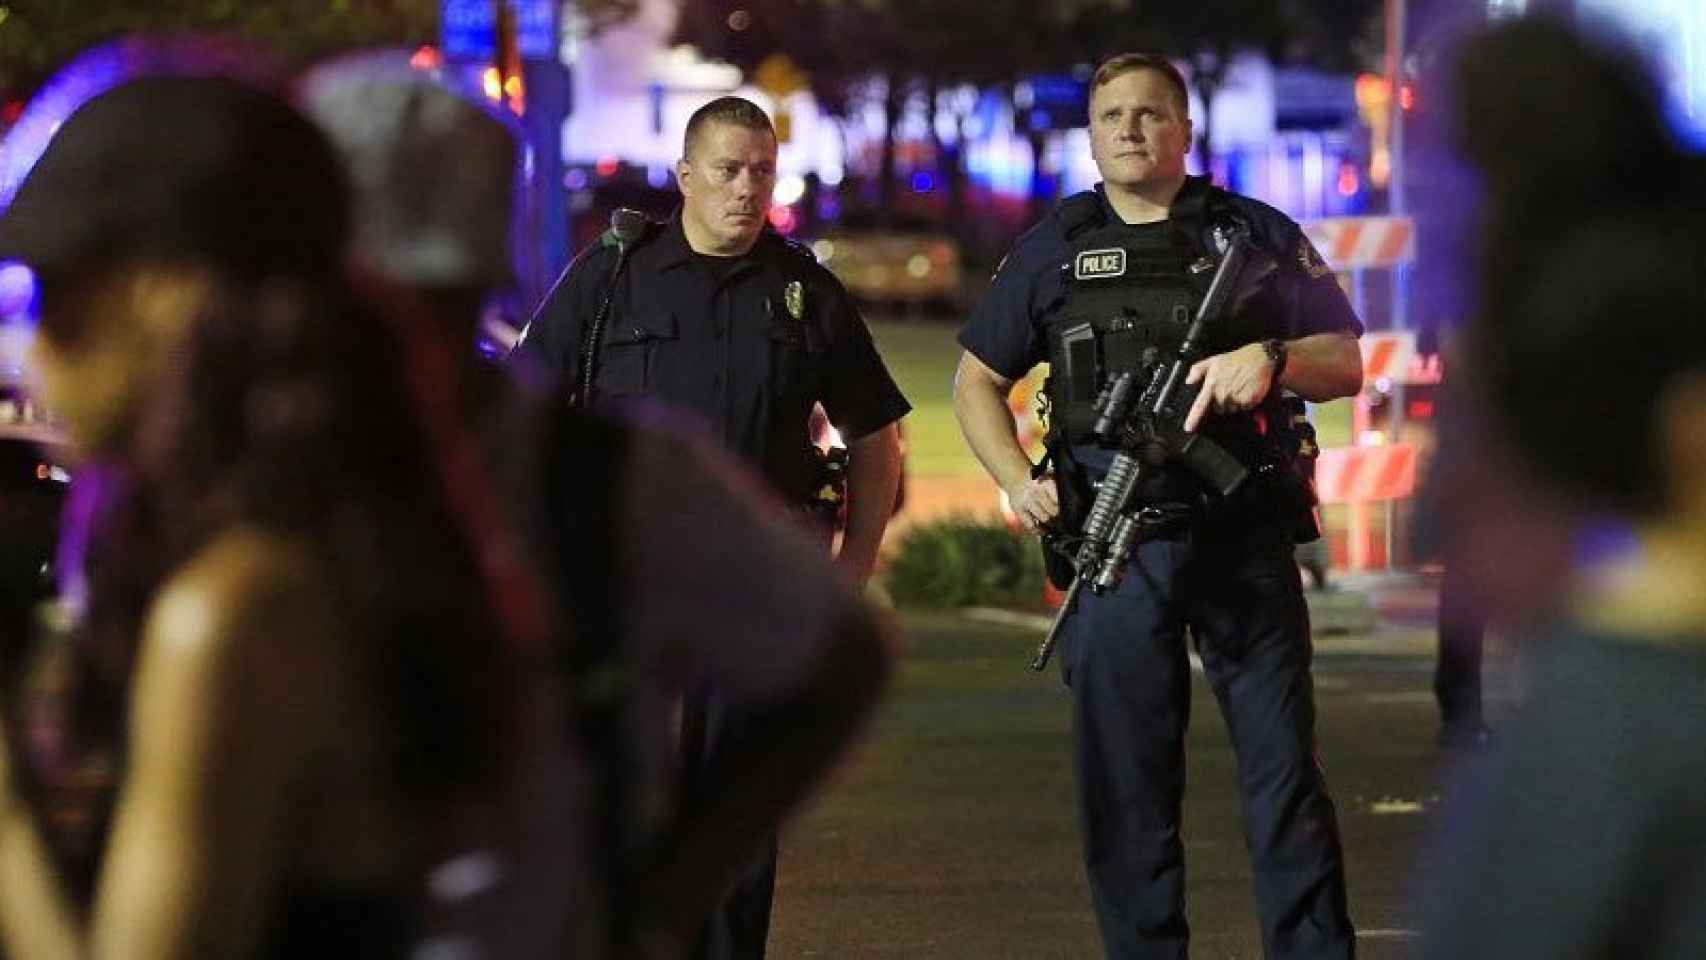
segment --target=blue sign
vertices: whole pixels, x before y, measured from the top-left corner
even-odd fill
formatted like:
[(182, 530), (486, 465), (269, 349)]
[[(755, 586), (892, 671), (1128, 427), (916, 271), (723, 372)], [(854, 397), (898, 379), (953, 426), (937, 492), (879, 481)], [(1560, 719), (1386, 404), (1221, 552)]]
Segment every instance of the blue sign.
[[(441, 15), (442, 50), (451, 59), (492, 60), (496, 55), (496, 9), (494, 0), (442, 0)], [(557, 17), (559, 0), (503, 0), (516, 12), (517, 48), (524, 59), (539, 60), (554, 60), (558, 53)]]
[(1030, 129), (1037, 131), (1054, 130), (1068, 130), (1084, 126), (1087, 122), (1089, 92), (1087, 78), (1081, 79), (1071, 75), (1039, 75), (1029, 78), (1028, 83), (1031, 99), (1028, 115)]

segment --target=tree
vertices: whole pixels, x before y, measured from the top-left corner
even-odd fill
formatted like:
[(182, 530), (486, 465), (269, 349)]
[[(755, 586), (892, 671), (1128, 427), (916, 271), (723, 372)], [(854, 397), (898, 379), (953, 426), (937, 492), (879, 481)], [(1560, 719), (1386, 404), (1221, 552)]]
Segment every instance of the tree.
[[(1332, 70), (1368, 62), (1378, 47), (1376, 26), (1381, 0), (1337, 0), (1332, 5), (1305, 0), (801, 0), (691, 0), (684, 4), (675, 39), (750, 72), (769, 55), (783, 53), (807, 69), (820, 104), (843, 114), (857, 101), (856, 90), (881, 91), (887, 126), (880, 177), (884, 211), (892, 211), (895, 190), (894, 131), (912, 94), (924, 90), (934, 120), (938, 92), (966, 86), (1011, 96), (1021, 83), (1036, 76), (1072, 72), (1124, 51), (1145, 50), (1185, 61), (1206, 112), (1200, 119), (1204, 162), (1211, 162), (1212, 106), (1238, 54), (1258, 51), (1278, 63), (1304, 62)], [(963, 156), (940, 142), (931, 123), (931, 133), (955, 213), (963, 179)], [(1051, 132), (1024, 130), (1038, 168)]]
[(1200, 156), (1205, 167), (1212, 162), (1213, 103), (1227, 80), (1233, 62), (1240, 53), (1262, 53), (1274, 64), (1305, 63), (1327, 70), (1345, 70), (1372, 61), (1378, 49), (1378, 15), (1382, 8), (1382, 0), (1339, 0), (1331, 5), (1302, 0), (1116, 0), (1118, 11), (1113, 23), (1099, 33), (1105, 42), (1124, 49), (1146, 49), (1184, 61), (1190, 68), (1190, 81), (1203, 104), (1199, 138)]
[[(86, 48), (131, 32), (199, 30), (233, 33), (275, 51), (286, 64), (301, 64), (353, 47), (430, 43), (437, 41), (440, 0), (147, 0), (7, 0), (0, 4), (0, 99), (24, 98), (63, 62)], [(595, 28), (624, 19), (637, 11), (638, 0), (580, 0), (580, 5)]]

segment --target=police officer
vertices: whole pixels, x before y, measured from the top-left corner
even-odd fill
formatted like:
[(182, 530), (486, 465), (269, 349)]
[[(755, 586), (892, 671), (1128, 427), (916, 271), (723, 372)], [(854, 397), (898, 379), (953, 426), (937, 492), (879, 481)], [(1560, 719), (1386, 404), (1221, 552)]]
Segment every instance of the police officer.
[[(870, 577), (897, 485), (900, 465), (898, 422), (911, 408), (893, 382), (847, 292), (808, 250), (771, 230), (768, 218), (776, 172), (777, 141), (769, 119), (754, 103), (737, 97), (722, 97), (697, 110), (689, 120), (676, 173), (683, 203), (668, 223), (648, 225), (616, 283), (599, 344), (594, 344), (593, 381), (582, 387), (596, 407), (646, 397), (701, 417), (714, 438), (757, 468), (787, 502), (805, 503), (813, 493), (818, 469), (807, 427), (813, 404), (820, 403), (849, 447), (849, 517), (838, 560), (860, 582)], [(520, 347), (573, 378), (578, 377), (583, 335), (600, 310), (622, 250), (609, 238), (576, 259), (534, 317)]]
[[(954, 406), (969, 444), (1030, 529), (1040, 530), (1085, 497), (1113, 457), (1077, 432), (1097, 389), (1112, 373), (1148, 367), (1177, 347), (1225, 236), (1247, 230), (1262, 262), (1245, 271), (1228, 319), (1209, 331), (1208, 357), (1192, 367), (1187, 381), (1202, 388), (1184, 425), (1214, 438), (1253, 471), (1237, 495), (1221, 500), (1177, 464), (1150, 472), (1137, 497), (1166, 521), (1135, 551), (1119, 587), (1097, 596), (1084, 591), (1062, 637), (1062, 674), (1073, 694), (1075, 758), (1084, 857), (1106, 954), (1118, 958), (1183, 958), (1187, 952), (1181, 814), (1190, 677), (1184, 636), (1189, 627), (1234, 743), (1266, 957), (1351, 957), (1354, 951), (1336, 817), (1315, 753), (1308, 619), (1292, 549), (1310, 503), (1287, 460), (1281, 390), (1320, 402), (1360, 390), (1359, 323), (1321, 260), (1293, 222), (1272, 209), (1184, 174), (1192, 133), (1183, 78), (1164, 58), (1128, 53), (1102, 64), (1090, 82), (1091, 153), (1104, 181), (1094, 190), (1069, 198), (1019, 241), (962, 331)], [(1010, 386), (1033, 366), (1050, 358), (1052, 477), (1035, 478), (1005, 403)]]
[[(580, 401), (597, 410), (655, 401), (697, 419), (707, 435), (759, 471), (786, 504), (804, 505), (822, 483), (821, 466), (806, 425), (818, 403), (849, 445), (847, 520), (836, 562), (860, 584), (871, 574), (896, 492), (900, 466), (898, 420), (911, 409), (887, 371), (846, 291), (805, 249), (778, 235), (767, 225), (779, 147), (769, 118), (749, 100), (724, 96), (698, 109), (689, 120), (676, 173), (683, 203), (666, 224), (648, 224), (632, 238), (615, 232), (573, 262), (533, 319), (518, 349), (566, 377)], [(756, 958), (764, 955), (774, 880), (774, 845), (713, 918), (696, 955), (708, 958)], [(761, 731), (714, 689), (704, 703), (690, 702), (683, 733), (690, 781), (715, 769), (722, 754)]]

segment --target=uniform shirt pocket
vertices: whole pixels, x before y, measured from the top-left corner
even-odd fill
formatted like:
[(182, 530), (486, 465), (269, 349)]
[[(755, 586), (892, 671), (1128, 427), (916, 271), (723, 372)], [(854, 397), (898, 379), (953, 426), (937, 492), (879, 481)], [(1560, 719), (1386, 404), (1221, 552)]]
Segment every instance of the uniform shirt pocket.
[(603, 340), (597, 378), (600, 392), (607, 397), (637, 396), (657, 389), (658, 353), (680, 337), (677, 316), (666, 311), (631, 318), (617, 318), (606, 330)]

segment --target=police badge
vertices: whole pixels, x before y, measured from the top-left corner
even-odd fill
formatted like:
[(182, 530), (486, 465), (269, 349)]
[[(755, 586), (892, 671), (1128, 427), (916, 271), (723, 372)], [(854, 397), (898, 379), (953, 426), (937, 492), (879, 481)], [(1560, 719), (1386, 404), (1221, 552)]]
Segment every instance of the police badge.
[(805, 312), (805, 302), (803, 285), (798, 279), (788, 283), (784, 290), (784, 305), (789, 315), (796, 321), (802, 320)]

